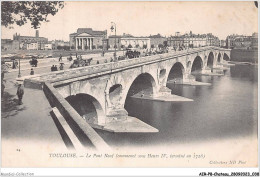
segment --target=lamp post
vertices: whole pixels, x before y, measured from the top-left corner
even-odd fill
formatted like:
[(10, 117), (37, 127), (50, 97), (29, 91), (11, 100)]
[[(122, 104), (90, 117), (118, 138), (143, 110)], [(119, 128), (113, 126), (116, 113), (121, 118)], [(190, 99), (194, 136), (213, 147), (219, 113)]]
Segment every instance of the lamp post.
[(22, 77), (21, 76), (20, 67), (20, 56), (19, 59), (19, 67), (18, 78)]
[(111, 22), (111, 29), (110, 27), (112, 33), (115, 28), (115, 47), (114, 45), (115, 51), (114, 55), (115, 61), (117, 61), (116, 54), (116, 46), (117, 48), (116, 43), (116, 24), (113, 22)]

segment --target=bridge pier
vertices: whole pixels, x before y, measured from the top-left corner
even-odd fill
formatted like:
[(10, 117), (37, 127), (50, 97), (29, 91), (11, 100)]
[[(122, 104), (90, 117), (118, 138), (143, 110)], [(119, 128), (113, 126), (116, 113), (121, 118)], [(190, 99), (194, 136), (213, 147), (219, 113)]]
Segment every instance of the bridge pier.
[(195, 81), (195, 77), (192, 75), (188, 73), (190, 72), (186, 72), (183, 77), (183, 83), (190, 83)]
[(137, 118), (129, 116), (128, 117), (128, 112), (122, 107), (110, 107), (106, 109), (106, 116), (103, 117), (104, 122), (90, 123), (89, 124), (94, 128), (95, 128), (108, 131), (111, 132), (143, 132), (148, 133), (157, 132), (159, 131), (155, 128), (143, 122)]
[(159, 91), (157, 95), (155, 96), (164, 96), (171, 95), (171, 89), (169, 89), (169, 88), (165, 86), (161, 86)]
[(107, 118), (106, 123), (108, 123), (114, 120), (123, 120), (127, 119), (128, 115), (128, 112), (123, 108), (113, 108), (109, 107), (111, 108), (107, 108), (107, 112), (106, 116)]

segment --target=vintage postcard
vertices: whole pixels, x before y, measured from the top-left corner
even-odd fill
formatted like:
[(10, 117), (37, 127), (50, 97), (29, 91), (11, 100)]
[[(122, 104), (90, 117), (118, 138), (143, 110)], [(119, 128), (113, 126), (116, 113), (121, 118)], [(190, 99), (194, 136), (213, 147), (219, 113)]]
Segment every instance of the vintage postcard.
[[(258, 162), (258, 2), (248, 1), (201, 1), (132, 1), (1, 1), (1, 155), (1, 168), (55, 168), (76, 167), (89, 168), (96, 167), (127, 168), (131, 167), (158, 168), (164, 167), (173, 168), (241, 168), (258, 168)], [(213, 175), (259, 176), (259, 171), (223, 172), (220, 171)], [(198, 175), (211, 175), (202, 170)], [(6, 171), (0, 175), (11, 176)], [(31, 176), (30, 174), (14, 174), (16, 175)]]

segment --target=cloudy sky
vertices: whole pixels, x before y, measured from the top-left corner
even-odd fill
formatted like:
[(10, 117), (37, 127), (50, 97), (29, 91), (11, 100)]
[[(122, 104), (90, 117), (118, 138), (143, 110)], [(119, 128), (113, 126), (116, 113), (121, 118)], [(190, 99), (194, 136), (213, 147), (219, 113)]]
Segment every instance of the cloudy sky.
[[(178, 2), (81, 2), (72, 2), (66, 1), (63, 9), (58, 12), (55, 16), (49, 16), (48, 18), (50, 22), (42, 24), (39, 30), (42, 37), (46, 37), (50, 40), (56, 39), (60, 39), (68, 41), (70, 33), (76, 32), (77, 28), (82, 28), (87, 27), (96, 30), (103, 30), (107, 29), (109, 36), (111, 32), (109, 29), (112, 21), (117, 24), (117, 34), (129, 33), (136, 36), (143, 36), (160, 33), (165, 36), (173, 35), (178, 31), (182, 33), (191, 31), (194, 33), (213, 33), (221, 39), (225, 39), (228, 34), (239, 34), (250, 35), (254, 32), (258, 31), (258, 19), (257, 9), (253, 2)], [(35, 35), (35, 30), (31, 28), (30, 23), (21, 27), (15, 25), (13, 29), (2, 27), (2, 38), (12, 38), (13, 34), (17, 32), (23, 35)]]

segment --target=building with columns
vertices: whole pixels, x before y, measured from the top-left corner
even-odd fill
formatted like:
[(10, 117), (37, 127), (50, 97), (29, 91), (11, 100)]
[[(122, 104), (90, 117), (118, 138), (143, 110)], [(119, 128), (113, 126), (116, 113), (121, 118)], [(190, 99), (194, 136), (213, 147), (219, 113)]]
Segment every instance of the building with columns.
[(74, 33), (70, 34), (70, 45), (71, 49), (81, 50), (85, 50), (102, 49), (103, 47), (104, 39), (106, 39), (107, 35), (107, 31), (93, 31), (92, 28), (78, 28), (76, 33)]

